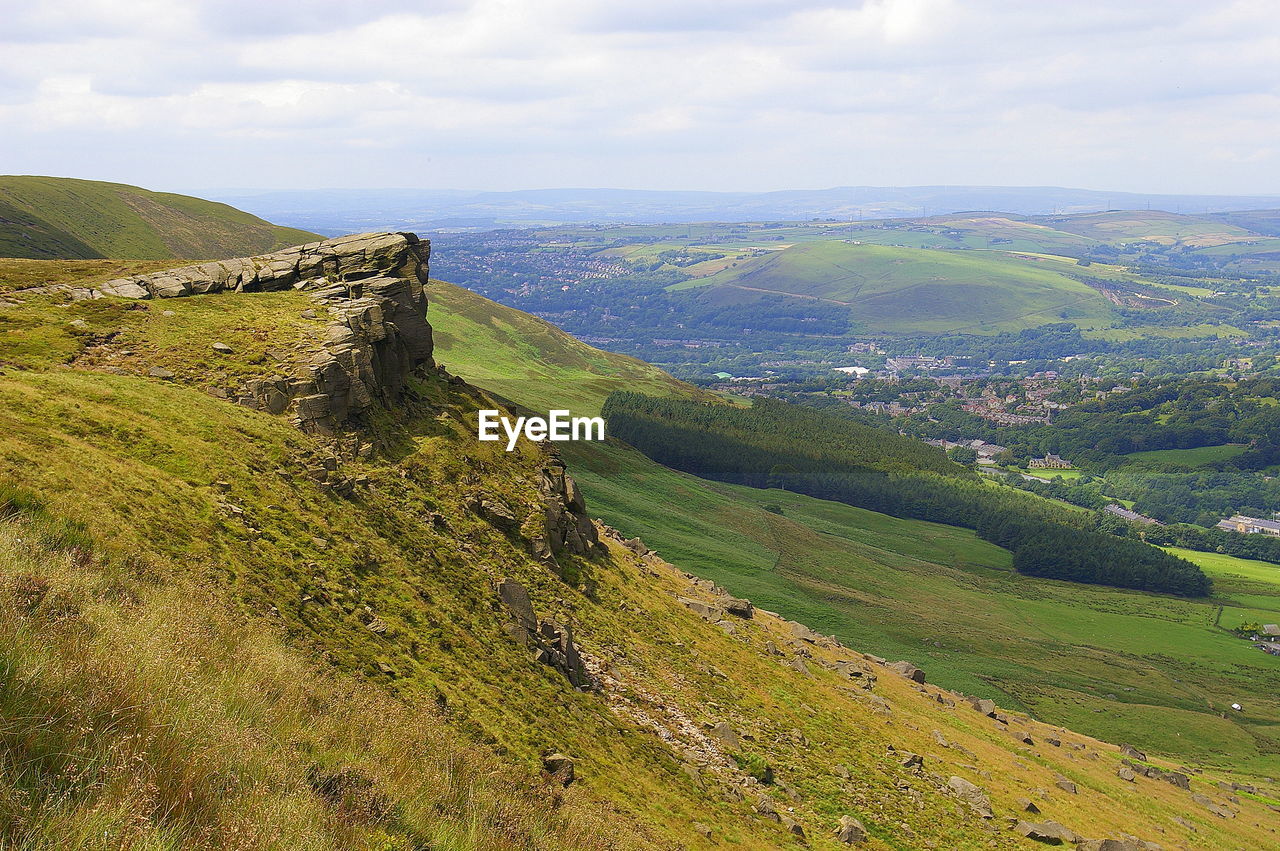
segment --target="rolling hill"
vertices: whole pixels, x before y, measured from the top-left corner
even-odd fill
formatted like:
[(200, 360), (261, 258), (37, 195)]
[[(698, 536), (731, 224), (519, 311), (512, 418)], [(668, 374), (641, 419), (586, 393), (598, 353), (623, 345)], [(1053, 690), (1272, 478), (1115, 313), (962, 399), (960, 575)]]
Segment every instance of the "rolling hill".
[(441, 361), (452, 371), (481, 386), (532, 410), (545, 409), (550, 405), (571, 409), (576, 414), (598, 414), (604, 399), (613, 389), (643, 388), (655, 395), (702, 396), (703, 391), (672, 378), (661, 370), (634, 358), (600, 350), (569, 336), (549, 322), (492, 301), (463, 288), (433, 279), (428, 287), (435, 342)]
[(742, 262), (711, 277), (684, 282), (672, 288), (694, 292), (705, 303), (722, 306), (748, 304), (781, 296), (815, 300), (848, 307), (856, 330), (869, 332), (994, 333), (1067, 320), (1086, 328), (1106, 327), (1114, 321), (1111, 305), (1099, 292), (1048, 264), (995, 252), (955, 252), (831, 241), (800, 244)]
[(0, 176), (0, 257), (39, 259), (219, 259), (266, 252), (319, 239), (316, 234), (276, 225), (225, 204), (169, 193), (160, 193), (122, 184), (64, 178), (35, 176)]

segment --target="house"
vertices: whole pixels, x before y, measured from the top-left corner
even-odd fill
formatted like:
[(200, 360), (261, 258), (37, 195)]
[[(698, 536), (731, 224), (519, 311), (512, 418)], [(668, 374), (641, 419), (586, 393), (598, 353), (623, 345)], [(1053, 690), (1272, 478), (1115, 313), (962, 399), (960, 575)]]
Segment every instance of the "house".
[(1280, 522), (1238, 515), (1233, 516), (1218, 522), (1215, 527), (1227, 531), (1232, 531), (1244, 534), (1263, 534), (1275, 536), (1280, 536)]
[(1069, 469), (1073, 466), (1070, 462), (1053, 453), (1049, 453), (1043, 458), (1034, 458), (1029, 461), (1029, 467), (1034, 468), (1065, 469)]
[(1262, 635), (1272, 638), (1280, 638), (1280, 625), (1274, 624), (1264, 624), (1262, 627)]

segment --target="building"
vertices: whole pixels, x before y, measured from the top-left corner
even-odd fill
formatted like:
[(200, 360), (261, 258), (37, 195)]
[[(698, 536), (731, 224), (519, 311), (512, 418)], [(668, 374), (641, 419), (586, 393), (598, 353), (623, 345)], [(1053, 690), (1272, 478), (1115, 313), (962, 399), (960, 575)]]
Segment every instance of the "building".
[(1029, 467), (1034, 468), (1065, 469), (1069, 469), (1073, 466), (1070, 462), (1053, 453), (1049, 453), (1044, 458), (1034, 458), (1029, 461)]
[(1232, 531), (1244, 534), (1263, 534), (1275, 536), (1280, 536), (1280, 522), (1238, 515), (1233, 516), (1218, 522), (1215, 527), (1227, 531)]
[(1164, 525), (1152, 518), (1133, 511), (1118, 504), (1109, 504), (1103, 509), (1126, 520), (1146, 525)]

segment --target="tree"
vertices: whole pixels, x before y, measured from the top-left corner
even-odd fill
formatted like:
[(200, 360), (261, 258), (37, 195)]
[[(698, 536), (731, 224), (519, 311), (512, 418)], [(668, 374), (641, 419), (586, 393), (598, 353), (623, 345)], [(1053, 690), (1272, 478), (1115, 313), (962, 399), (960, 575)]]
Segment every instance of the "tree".
[(967, 465), (973, 464), (977, 461), (978, 455), (977, 451), (972, 447), (961, 445), (950, 447), (947, 452), (948, 457), (954, 462)]

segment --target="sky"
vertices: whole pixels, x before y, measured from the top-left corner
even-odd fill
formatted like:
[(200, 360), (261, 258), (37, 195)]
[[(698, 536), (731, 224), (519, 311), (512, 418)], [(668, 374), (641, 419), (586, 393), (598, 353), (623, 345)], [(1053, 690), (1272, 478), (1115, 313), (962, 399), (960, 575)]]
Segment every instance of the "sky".
[(1138, 192), (1280, 194), (1280, 11), (1274, 1), (892, 0), (834, 3), (803, 0), (228, 0), (0, 0), (0, 172), (113, 180), (176, 192), (249, 188), (410, 188), (502, 190), (565, 187), (754, 191), (858, 185), (1052, 185)]

